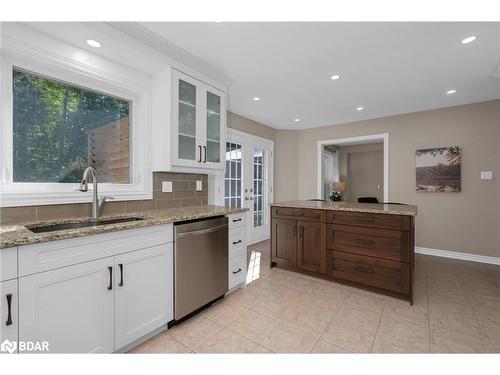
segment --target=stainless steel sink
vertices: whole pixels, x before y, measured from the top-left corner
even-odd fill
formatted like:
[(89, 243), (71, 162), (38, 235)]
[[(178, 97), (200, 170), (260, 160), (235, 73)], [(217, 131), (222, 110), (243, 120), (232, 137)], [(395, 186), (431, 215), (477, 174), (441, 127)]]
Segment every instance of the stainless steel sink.
[(109, 219), (97, 220), (93, 220), (73, 222), (58, 223), (50, 224), (39, 226), (32, 226), (28, 225), (26, 228), (35, 233), (42, 233), (56, 231), (71, 229), (100, 226), (105, 225), (123, 223), (144, 220), (144, 218), (140, 217), (128, 217), (126, 218)]

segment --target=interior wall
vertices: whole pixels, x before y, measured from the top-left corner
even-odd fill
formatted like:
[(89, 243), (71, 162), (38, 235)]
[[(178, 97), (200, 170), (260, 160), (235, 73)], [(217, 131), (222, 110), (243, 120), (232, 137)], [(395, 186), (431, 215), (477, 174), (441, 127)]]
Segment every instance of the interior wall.
[(268, 139), (275, 140), (275, 129), (237, 114), (227, 111), (227, 126), (233, 129), (237, 130), (260, 137)]
[[(336, 125), (296, 131), (294, 136), (281, 137), (287, 131), (276, 131), (276, 164), (275, 169), (276, 201), (313, 198), (317, 193), (317, 141), (383, 133), (389, 133), (389, 200), (417, 205), (419, 213), (416, 218), (416, 246), (500, 257), (500, 186), (498, 180), (500, 173), (500, 100), (485, 102)], [(416, 192), (415, 169), (415, 150), (440, 146), (460, 146), (462, 150), (462, 191), (458, 193), (444, 193)], [(480, 170), (493, 171), (494, 180), (480, 180)], [(290, 164), (296, 162), (298, 166), (291, 168)], [(296, 190), (290, 187), (294, 182), (297, 186)]]
[(299, 131), (295, 130), (276, 130), (274, 168), (275, 201), (277, 202), (281, 201), (296, 200), (298, 196), (298, 177), (299, 173), (298, 162), (299, 155), (298, 151), (299, 145)]
[(369, 151), (353, 153), (348, 153), (348, 181), (347, 186), (349, 193), (349, 201), (356, 202), (359, 197), (376, 197), (379, 202), (383, 202), (383, 151), (377, 150), (379, 151)]
[[(373, 168), (381, 169), (382, 173), (381, 179), (377, 177), (377, 181), (381, 180), (376, 184), (380, 184), (380, 190), (375, 191), (373, 188), (368, 190), (363, 196), (375, 196), (383, 203), (383, 142), (374, 142), (376, 143), (371, 143), (355, 145), (338, 146), (339, 154), (339, 160), (340, 180), (347, 182), (347, 191), (343, 193), (345, 201), (356, 201), (352, 198), (351, 189), (352, 185), (350, 182), (348, 163), (349, 155), (355, 153), (375, 152), (376, 157), (373, 161), (365, 157), (362, 165), (366, 164), (367, 168), (370, 163), (375, 162), (375, 165), (371, 166)], [(361, 183), (371, 183), (369, 182), (376, 179), (371, 177), (365, 182), (363, 176), (361, 176)], [(381, 157), (380, 161), (381, 165), (378, 165), (379, 161), (379, 157)], [(381, 156), (376, 153), (378, 151)], [(357, 192), (353, 193), (357, 195)]]

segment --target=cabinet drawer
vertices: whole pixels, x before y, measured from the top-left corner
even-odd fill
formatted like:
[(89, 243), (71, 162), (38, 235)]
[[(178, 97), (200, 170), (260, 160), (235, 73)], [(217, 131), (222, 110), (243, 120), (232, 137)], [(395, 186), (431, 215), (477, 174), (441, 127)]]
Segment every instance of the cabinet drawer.
[(340, 225), (328, 224), (327, 245), (328, 249), (392, 260), (399, 261), (409, 262), (409, 247), (410, 239), (409, 232), (374, 228), (370, 228)]
[(59, 240), (36, 244), (23, 246), (19, 250), (19, 277), (77, 264), (149, 247), (172, 242), (173, 238), (173, 224), (166, 224), (142, 228), (119, 231)]
[(230, 214), (232, 215), (227, 215), (229, 223), (229, 229), (240, 227), (245, 227), (246, 225), (246, 220), (247, 212), (240, 212), (242, 213)]
[(366, 285), (404, 294), (408, 294), (409, 290), (410, 276), (409, 277), (410, 267), (408, 263), (397, 262), (393, 261), (329, 250), (327, 261), (327, 271), (329, 275), (336, 278), (355, 282)]
[(410, 216), (406, 216), (389, 214), (379, 214), (363, 213), (355, 212), (357, 213), (334, 211), (329, 211), (327, 217), (327, 221), (328, 223), (368, 227), (385, 229), (406, 230), (406, 231), (410, 230), (411, 218)]
[(246, 279), (246, 254), (230, 259), (229, 264), (229, 290), (244, 282)]
[(18, 261), (17, 259), (18, 255), (17, 246), (12, 248), (0, 249), (0, 282), (8, 280), (17, 278), (17, 273), (18, 267), (17, 263)]
[(234, 228), (229, 230), (229, 257), (232, 258), (239, 255), (246, 254), (247, 247), (246, 246), (246, 227), (240, 227)]
[(322, 222), (326, 222), (326, 214), (324, 210), (310, 209), (293, 208), (283, 207), (272, 207), (272, 217), (290, 219), (294, 218), (306, 221)]

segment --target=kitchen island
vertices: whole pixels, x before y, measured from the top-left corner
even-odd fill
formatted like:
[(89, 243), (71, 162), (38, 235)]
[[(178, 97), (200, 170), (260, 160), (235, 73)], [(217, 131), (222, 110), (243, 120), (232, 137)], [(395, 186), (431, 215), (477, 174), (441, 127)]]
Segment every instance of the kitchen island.
[(414, 217), (417, 213), (417, 206), (393, 204), (368, 204), (341, 202), (304, 201), (292, 201), (271, 204), (271, 267), (278, 267), (334, 281), (340, 282), (404, 299), (413, 303), (414, 257)]

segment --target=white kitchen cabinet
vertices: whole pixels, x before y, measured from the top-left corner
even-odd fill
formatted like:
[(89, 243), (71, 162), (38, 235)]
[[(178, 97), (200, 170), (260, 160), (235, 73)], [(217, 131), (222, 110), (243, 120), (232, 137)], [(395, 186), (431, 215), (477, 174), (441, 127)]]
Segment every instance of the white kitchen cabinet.
[(228, 215), (229, 226), (228, 241), (229, 241), (228, 246), (229, 252), (228, 273), (229, 281), (228, 279), (229, 290), (232, 291), (238, 288), (246, 286), (247, 270), (247, 250), (246, 227), (246, 218), (247, 212)]
[(172, 127), (172, 154), (171, 161), (173, 170), (189, 169), (220, 171), (224, 170), (225, 164), (225, 147), (226, 113), (225, 93), (176, 70), (172, 69), (172, 119), (171, 123)]
[[(2, 343), (6, 340), (13, 342), (18, 342), (18, 288), (17, 279), (7, 281), (1, 282), (0, 283), (0, 343)], [(5, 347), (7, 352), (9, 348)]]
[(113, 277), (114, 267), (114, 256), (84, 263), (36, 274), (19, 279), (19, 341), (45, 341), (49, 343), (49, 352), (58, 353), (111, 353), (114, 349), (114, 290), (115, 286)]
[(118, 350), (158, 328), (166, 324), (173, 319), (173, 245), (170, 243), (115, 256), (115, 349)]

